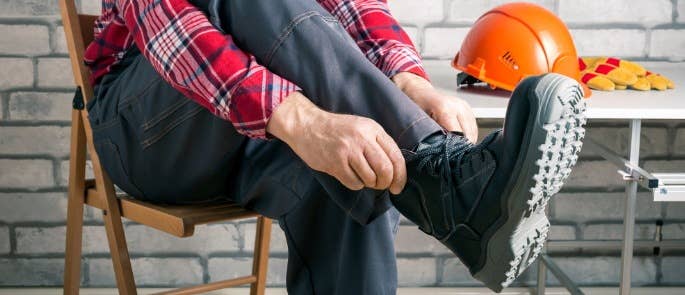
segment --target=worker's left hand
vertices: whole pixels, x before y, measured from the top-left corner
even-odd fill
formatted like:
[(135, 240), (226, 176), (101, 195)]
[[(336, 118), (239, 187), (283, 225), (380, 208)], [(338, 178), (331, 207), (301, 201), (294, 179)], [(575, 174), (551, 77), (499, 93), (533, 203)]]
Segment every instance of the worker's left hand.
[(453, 131), (462, 132), (467, 139), (473, 143), (477, 142), (478, 134), (478, 128), (475, 116), (469, 104), (464, 100), (444, 94), (435, 89), (428, 81), (421, 77), (407, 72), (403, 72), (395, 75), (392, 79), (399, 88), (416, 103), (440, 125), (445, 129), (449, 131)]

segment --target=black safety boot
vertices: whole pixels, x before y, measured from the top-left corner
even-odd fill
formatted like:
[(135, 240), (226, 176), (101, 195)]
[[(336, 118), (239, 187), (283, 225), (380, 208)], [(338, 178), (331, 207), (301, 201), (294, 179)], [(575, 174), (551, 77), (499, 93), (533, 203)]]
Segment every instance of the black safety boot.
[(401, 194), (391, 198), (396, 208), (423, 231), (439, 240), (458, 256), (474, 277), (498, 293), (507, 286), (535, 260), (546, 240), (549, 224), (545, 210), (549, 198), (558, 192), (575, 164), (582, 145), (585, 105), (580, 85), (572, 79), (556, 74), (547, 74), (523, 80), (513, 93), (509, 103), (503, 129), (490, 134), (478, 145), (468, 143), (464, 137), (454, 133), (436, 134), (423, 141), (415, 151), (407, 154), (408, 183)]

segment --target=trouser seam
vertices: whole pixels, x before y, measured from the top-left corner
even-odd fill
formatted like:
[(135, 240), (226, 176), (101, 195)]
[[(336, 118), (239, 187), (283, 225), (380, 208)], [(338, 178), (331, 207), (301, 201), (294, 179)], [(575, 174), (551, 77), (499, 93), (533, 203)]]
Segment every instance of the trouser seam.
[(144, 140), (141, 144), (143, 149), (146, 149), (158, 141), (175, 128), (181, 124), (188, 119), (192, 118), (199, 113), (205, 109), (198, 104), (196, 110), (191, 112), (172, 123), (167, 126), (156, 135)]
[(271, 61), (273, 57), (284, 42), (287, 38), (295, 29), (299, 24), (309, 18), (317, 15), (321, 17), (322, 19), (330, 21), (334, 19), (325, 16), (316, 11), (309, 11), (298, 15), (291, 20), (286, 27), (281, 33), (278, 37), (274, 44), (271, 48), (266, 56), (265, 61), (266, 66), (268, 67), (271, 65)]
[(411, 122), (408, 127), (407, 127), (402, 131), (398, 137), (398, 143), (403, 138), (406, 133), (414, 127), (420, 122), (426, 119), (430, 119), (431, 118), (427, 116), (423, 116)]

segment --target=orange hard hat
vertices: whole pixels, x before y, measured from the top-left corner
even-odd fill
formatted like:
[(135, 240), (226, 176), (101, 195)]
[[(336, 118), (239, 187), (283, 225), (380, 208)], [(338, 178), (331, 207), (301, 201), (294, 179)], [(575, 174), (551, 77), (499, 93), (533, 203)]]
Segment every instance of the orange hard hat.
[[(565, 75), (580, 81), (580, 73), (576, 49), (569, 30), (562, 21), (550, 11), (536, 4), (519, 2), (499, 6), (487, 12), (478, 19), (463, 41), (462, 46), (452, 62), (453, 67), (477, 79), (487, 83), (491, 86), (513, 91), (517, 84), (527, 76), (553, 72)], [(586, 96), (590, 95), (590, 90), (582, 83)]]

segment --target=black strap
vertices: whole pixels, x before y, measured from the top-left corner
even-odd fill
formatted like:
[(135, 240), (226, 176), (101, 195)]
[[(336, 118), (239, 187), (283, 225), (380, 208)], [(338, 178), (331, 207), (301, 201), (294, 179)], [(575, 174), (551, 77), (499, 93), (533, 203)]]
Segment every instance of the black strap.
[(83, 97), (82, 90), (80, 86), (79, 85), (76, 89), (72, 102), (72, 105), (73, 109), (82, 110), (83, 110), (85, 106)]
[(470, 85), (480, 83), (482, 83), (482, 81), (478, 79), (463, 72), (461, 72), (457, 74), (457, 85)]

